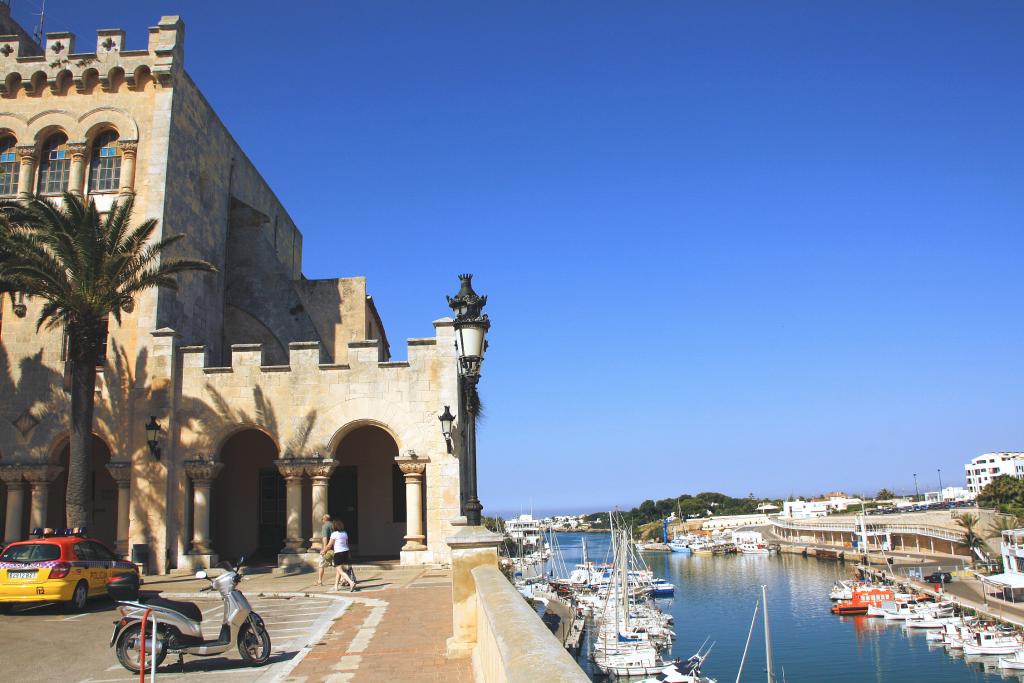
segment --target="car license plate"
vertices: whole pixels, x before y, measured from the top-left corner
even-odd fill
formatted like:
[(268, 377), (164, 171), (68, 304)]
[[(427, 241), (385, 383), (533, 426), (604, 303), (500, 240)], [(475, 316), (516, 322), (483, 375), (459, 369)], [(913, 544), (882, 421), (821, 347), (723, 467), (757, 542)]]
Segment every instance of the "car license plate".
[(8, 570), (7, 575), (9, 579), (35, 579), (38, 570), (19, 571), (15, 570)]

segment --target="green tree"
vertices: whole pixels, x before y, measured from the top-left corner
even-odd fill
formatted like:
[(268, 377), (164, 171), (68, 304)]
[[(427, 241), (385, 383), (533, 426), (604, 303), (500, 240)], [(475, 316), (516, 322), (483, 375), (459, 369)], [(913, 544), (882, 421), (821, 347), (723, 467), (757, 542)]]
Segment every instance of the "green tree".
[(1024, 508), (1024, 481), (1009, 475), (1001, 475), (996, 477), (980, 491), (977, 497), (977, 502), (980, 506), (997, 508), (1007, 511), (1013, 510), (1017, 512)]
[(67, 357), (71, 379), (70, 452), (67, 481), (66, 514), (70, 526), (91, 526), (92, 494), (90, 483), (92, 479), (91, 441), (97, 364), (104, 339), (103, 320), (110, 316), (120, 323), (122, 312), (132, 312), (137, 294), (154, 287), (176, 288), (175, 274), (192, 271), (215, 272), (215, 268), (205, 261), (167, 258), (164, 252), (184, 236), (178, 235), (152, 240), (158, 221), (149, 218), (132, 229), (133, 197), (114, 203), (106, 216), (100, 214), (94, 203), (65, 192), (62, 206), (41, 197), (0, 203), (0, 293), (20, 292), (43, 301), (36, 328), (63, 328), (68, 338)]
[(895, 494), (890, 490), (886, 488), (882, 488), (877, 494), (875, 498), (877, 500), (890, 500), (895, 498)]

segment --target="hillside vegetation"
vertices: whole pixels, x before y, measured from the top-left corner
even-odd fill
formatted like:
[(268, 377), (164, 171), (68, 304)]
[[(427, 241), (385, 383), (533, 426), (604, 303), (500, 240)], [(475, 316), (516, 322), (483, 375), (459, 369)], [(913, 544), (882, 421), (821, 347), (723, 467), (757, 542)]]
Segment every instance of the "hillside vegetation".
[[(639, 531), (646, 525), (656, 525), (660, 534), (660, 521), (674, 513), (681, 518), (749, 514), (755, 513), (758, 506), (767, 501), (781, 507), (781, 502), (756, 498), (751, 495), (745, 498), (734, 498), (718, 492), (704, 492), (694, 495), (684, 494), (674, 498), (668, 498), (656, 501), (647, 499), (638, 506), (621, 513), (625, 524)], [(597, 528), (608, 528), (608, 512), (598, 512), (585, 516), (586, 520)]]

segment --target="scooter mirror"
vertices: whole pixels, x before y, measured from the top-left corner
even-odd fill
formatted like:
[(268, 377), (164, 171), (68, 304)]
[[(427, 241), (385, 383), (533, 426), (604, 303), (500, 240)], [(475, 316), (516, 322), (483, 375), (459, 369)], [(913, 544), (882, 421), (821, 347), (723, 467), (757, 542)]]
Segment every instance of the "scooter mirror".
[(207, 576), (207, 572), (203, 570), (200, 570), (196, 572), (195, 577), (198, 579), (206, 579), (208, 575)]

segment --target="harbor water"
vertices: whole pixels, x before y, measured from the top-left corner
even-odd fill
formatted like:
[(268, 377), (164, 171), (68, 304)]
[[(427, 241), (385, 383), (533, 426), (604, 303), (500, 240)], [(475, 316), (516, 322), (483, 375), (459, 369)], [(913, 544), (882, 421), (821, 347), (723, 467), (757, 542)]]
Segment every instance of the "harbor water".
[[(910, 683), (948, 683), (968, 681), (1024, 681), (1018, 672), (1000, 672), (997, 657), (964, 657), (963, 653), (950, 654), (940, 645), (927, 642), (924, 630), (907, 631), (897, 622), (864, 617), (838, 617), (831, 614), (828, 593), (836, 579), (852, 576), (852, 564), (791, 555), (743, 555), (697, 556), (669, 553), (644, 553), (645, 560), (656, 575), (676, 585), (675, 597), (657, 600), (658, 607), (674, 616), (677, 636), (671, 656), (687, 658), (706, 641), (715, 645), (702, 672), (722, 683), (734, 682), (761, 584), (767, 585), (776, 680), (792, 683), (862, 683), (866, 681)], [(609, 534), (558, 533), (557, 542), (570, 568), (581, 559), (582, 537), (586, 536), (589, 558), (594, 562), (610, 561)], [(765, 681), (763, 624), (760, 612), (742, 677), (742, 681)], [(585, 642), (578, 657), (581, 665), (594, 681), (605, 680), (588, 661), (589, 643)]]

